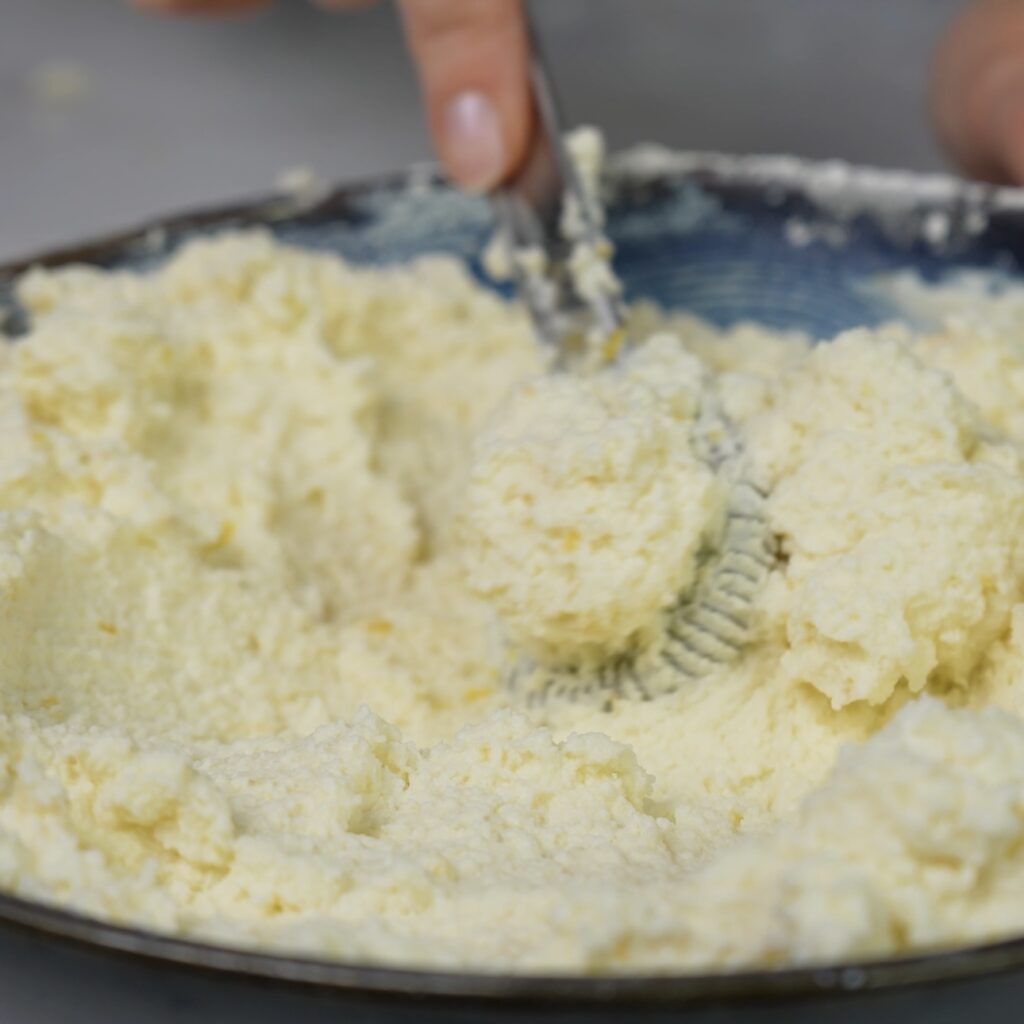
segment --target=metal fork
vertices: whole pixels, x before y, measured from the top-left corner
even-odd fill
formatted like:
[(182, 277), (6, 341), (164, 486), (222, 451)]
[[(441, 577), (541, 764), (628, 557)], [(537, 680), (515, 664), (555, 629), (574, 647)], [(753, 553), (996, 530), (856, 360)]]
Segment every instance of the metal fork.
[[(530, 70), (535, 112), (533, 134), (526, 158), (516, 175), (492, 195), (495, 213), (511, 248), (511, 262), (517, 289), (530, 314), (540, 339), (554, 348), (560, 361), (569, 362), (592, 337), (611, 338), (621, 335), (624, 314), (618, 294), (606, 288), (587, 288), (588, 294), (580, 294), (569, 261), (580, 244), (598, 250), (604, 241), (600, 218), (565, 142), (558, 101), (532, 19), (526, 16), (530, 47)], [(566, 205), (572, 204), (579, 230), (569, 239), (563, 230)]]

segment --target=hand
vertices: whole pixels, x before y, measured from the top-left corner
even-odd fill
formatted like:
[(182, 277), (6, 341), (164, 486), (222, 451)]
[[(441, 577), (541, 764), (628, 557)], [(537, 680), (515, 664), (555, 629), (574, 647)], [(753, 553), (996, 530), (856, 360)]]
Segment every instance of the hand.
[(1024, 4), (1018, 0), (976, 0), (953, 23), (939, 49), (935, 60), (932, 93), (933, 116), (941, 139), (957, 163), (971, 175), (999, 183), (1024, 184)]
[[(408, 44), (417, 66), (435, 147), (446, 170), (463, 188), (482, 192), (497, 185), (515, 169), (527, 148), (532, 112), (528, 81), (526, 32), (520, 0), (400, 0)], [(267, 7), (272, 0), (133, 0), (138, 7), (169, 13), (239, 14)], [(334, 9), (356, 9), (371, 6), (375, 0), (319, 0), (319, 6)]]

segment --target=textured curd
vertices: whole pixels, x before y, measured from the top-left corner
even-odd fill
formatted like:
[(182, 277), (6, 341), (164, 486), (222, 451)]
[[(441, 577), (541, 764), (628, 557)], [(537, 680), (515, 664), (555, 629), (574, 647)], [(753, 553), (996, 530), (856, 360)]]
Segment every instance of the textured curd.
[[(874, 956), (1000, 938), (1024, 927), (1024, 297), (941, 302), (940, 328), (856, 330), (822, 345), (746, 327), (721, 334), (685, 317), (670, 320), (617, 367), (585, 377), (550, 376), (523, 315), (440, 258), (397, 269), (362, 270), (249, 233), (196, 242), (149, 276), (81, 269), (29, 273), (19, 286), (32, 328), (0, 357), (0, 887), (114, 921), (222, 942), (405, 965), (522, 971), (690, 970)], [(519, 706), (501, 685), (510, 650), (553, 661), (594, 660), (645, 645), (661, 611), (688, 588), (722, 502), (720, 482), (691, 449), (692, 424), (708, 387), (718, 392), (764, 485), (779, 559), (760, 597), (757, 638), (733, 666), (656, 700)]]

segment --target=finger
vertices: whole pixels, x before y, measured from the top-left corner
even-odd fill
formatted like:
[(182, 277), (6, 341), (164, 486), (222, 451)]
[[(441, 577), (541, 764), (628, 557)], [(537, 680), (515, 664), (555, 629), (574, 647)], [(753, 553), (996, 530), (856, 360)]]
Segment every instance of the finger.
[(950, 28), (937, 53), (933, 72), (932, 113), (939, 136), (956, 162), (970, 174), (993, 181), (1024, 183), (1024, 5), (1017, 0), (980, 0), (965, 11)]
[(248, 13), (264, 9), (271, 5), (272, 0), (131, 0), (134, 6), (153, 13), (168, 14), (231, 15)]
[(528, 47), (524, 17), (519, 0), (402, 0), (402, 9), (409, 45), (417, 64), (435, 146), (449, 174), (464, 187), (482, 192), (499, 184), (520, 163), (528, 142), (532, 113), (528, 75)]

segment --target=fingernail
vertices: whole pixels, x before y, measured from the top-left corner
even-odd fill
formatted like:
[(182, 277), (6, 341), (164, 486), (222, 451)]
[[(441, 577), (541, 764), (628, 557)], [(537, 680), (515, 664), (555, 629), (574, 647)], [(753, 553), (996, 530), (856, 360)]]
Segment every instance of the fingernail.
[(466, 91), (456, 96), (448, 103), (443, 116), (442, 156), (453, 177), (464, 187), (473, 191), (485, 191), (498, 183), (505, 171), (505, 149), (498, 112), (494, 104), (486, 94), (476, 91)]

